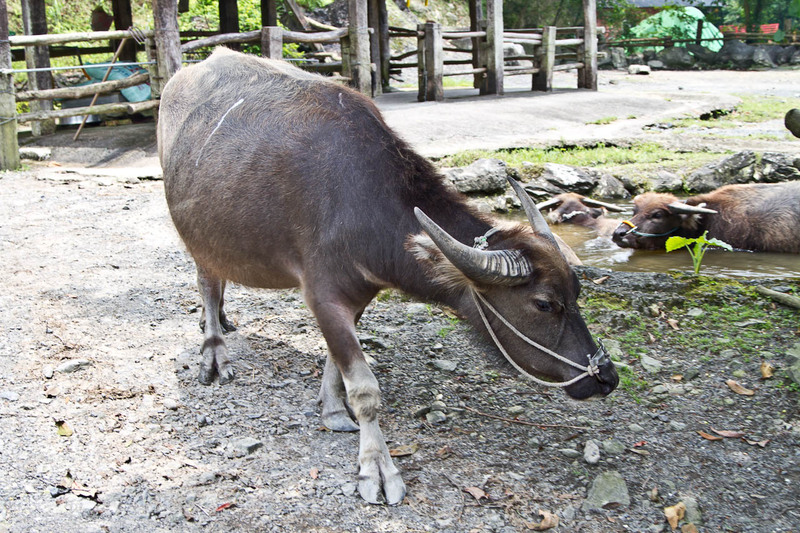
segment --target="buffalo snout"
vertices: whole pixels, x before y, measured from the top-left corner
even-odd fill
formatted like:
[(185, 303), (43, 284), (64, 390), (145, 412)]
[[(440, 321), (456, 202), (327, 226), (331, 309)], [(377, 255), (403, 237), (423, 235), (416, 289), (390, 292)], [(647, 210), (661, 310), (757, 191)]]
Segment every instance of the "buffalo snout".
[(631, 234), (632, 228), (626, 224), (621, 223), (614, 231), (612, 235), (612, 241), (619, 246), (625, 248), (630, 248), (634, 247), (635, 234)]
[(578, 400), (583, 400), (598, 396), (604, 397), (611, 393), (617, 386), (619, 382), (619, 378), (614, 365), (610, 360), (599, 367), (599, 375), (595, 376), (588, 376), (565, 388), (565, 392), (571, 397)]

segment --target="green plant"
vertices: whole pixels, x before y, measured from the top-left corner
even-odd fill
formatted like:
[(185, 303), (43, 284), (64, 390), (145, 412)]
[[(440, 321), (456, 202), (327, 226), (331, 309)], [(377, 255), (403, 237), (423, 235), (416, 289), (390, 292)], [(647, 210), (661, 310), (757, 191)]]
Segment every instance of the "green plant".
[(606, 125), (615, 122), (618, 118), (614, 116), (610, 116), (608, 117), (603, 117), (599, 119), (592, 121), (587, 122), (584, 124), (591, 125)]
[(716, 246), (732, 252), (732, 246), (716, 238), (707, 239), (707, 230), (700, 237), (694, 238), (689, 238), (674, 236), (667, 239), (666, 244), (666, 251), (670, 252), (684, 247), (688, 250), (693, 262), (695, 276), (698, 275), (702, 261), (704, 255), (709, 246)]

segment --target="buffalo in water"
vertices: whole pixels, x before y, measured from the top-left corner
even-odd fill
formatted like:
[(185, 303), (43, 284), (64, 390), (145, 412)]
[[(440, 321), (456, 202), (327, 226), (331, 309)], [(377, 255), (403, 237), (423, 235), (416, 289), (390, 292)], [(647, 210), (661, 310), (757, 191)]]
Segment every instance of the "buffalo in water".
[(615, 243), (623, 247), (656, 250), (663, 250), (667, 239), (672, 235), (695, 239), (707, 230), (709, 237), (719, 239), (738, 249), (759, 252), (800, 253), (800, 181), (769, 184), (744, 184), (726, 185), (709, 193), (690, 197), (683, 201), (670, 194), (649, 192), (634, 197), (634, 213), (631, 219), (622, 223), (614, 232), (612, 237)]
[(606, 216), (606, 211), (620, 212), (625, 210), (621, 207), (589, 198), (576, 193), (569, 192), (560, 194), (550, 199), (537, 204), (537, 208), (544, 212), (549, 210), (546, 215), (547, 221), (554, 224), (569, 223), (592, 229), (601, 237), (610, 237), (621, 221)]
[(168, 206), (174, 225), (195, 261), (203, 308), (202, 324), (204, 331), (199, 380), (206, 385), (218, 377), (221, 384), (234, 379), (234, 368), (222, 335), (233, 328), (223, 309), (226, 281), (262, 288), (300, 287), (330, 349), (321, 382), (320, 398), (323, 424), (334, 430), (360, 430), (358, 491), (367, 502), (401, 503), (406, 487), (390, 456), (378, 422), (381, 392), (365, 358), (355, 328), (367, 305), (382, 288), (396, 288), (422, 300), (439, 302), (454, 308), (476, 328), (490, 337), (512, 365), (529, 378), (556, 380), (571, 397), (582, 399), (610, 393), (619, 382), (615, 369), (601, 345), (596, 344), (579, 313), (577, 302), (580, 285), (535, 206), (516, 181), (511, 180), (532, 225), (507, 225), (481, 215), (447, 185), (429, 161), (416, 153), (387, 126), (373, 102), (359, 93), (285, 63), (218, 49), (205, 61), (177, 72), (163, 89), (158, 126), (158, 141)]

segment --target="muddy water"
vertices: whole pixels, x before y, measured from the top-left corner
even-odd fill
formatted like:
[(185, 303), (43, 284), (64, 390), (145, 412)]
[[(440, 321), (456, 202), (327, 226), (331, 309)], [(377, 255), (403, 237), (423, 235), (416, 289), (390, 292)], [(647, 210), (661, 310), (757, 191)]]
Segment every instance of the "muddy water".
[[(568, 224), (561, 224), (550, 227), (570, 245), (585, 265), (623, 271), (646, 272), (658, 272), (677, 271), (691, 273), (693, 269), (692, 260), (687, 250), (678, 250), (668, 253), (664, 252), (635, 250), (621, 248), (614, 244), (610, 238), (600, 238), (591, 230)], [(800, 255), (794, 254), (731, 252), (711, 248), (703, 258), (700, 274), (739, 278), (791, 278), (800, 277)]]

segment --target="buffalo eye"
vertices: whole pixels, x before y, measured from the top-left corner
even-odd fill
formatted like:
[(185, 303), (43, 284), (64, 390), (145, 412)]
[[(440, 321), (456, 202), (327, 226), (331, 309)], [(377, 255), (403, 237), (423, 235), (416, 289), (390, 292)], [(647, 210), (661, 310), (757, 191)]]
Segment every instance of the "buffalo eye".
[(550, 313), (554, 311), (554, 307), (549, 301), (545, 300), (538, 299), (534, 301), (534, 303), (539, 311), (547, 313)]
[(656, 211), (652, 213), (650, 217), (652, 219), (658, 220), (662, 219), (664, 215), (662, 211)]

